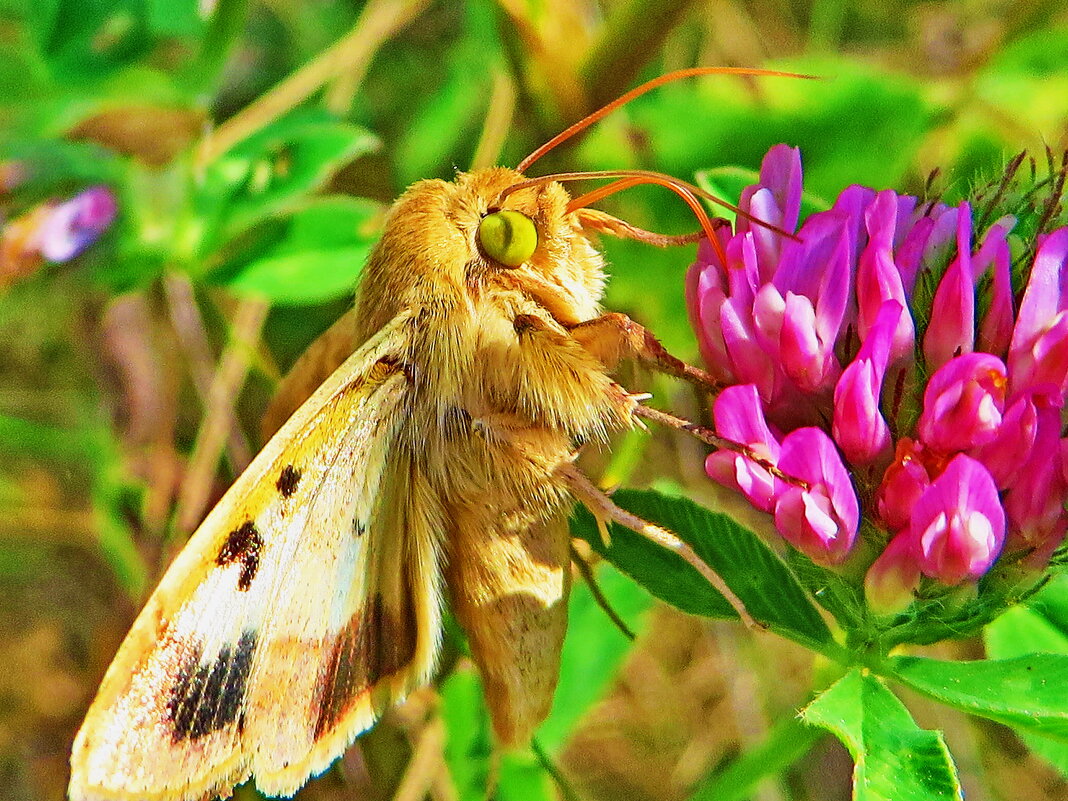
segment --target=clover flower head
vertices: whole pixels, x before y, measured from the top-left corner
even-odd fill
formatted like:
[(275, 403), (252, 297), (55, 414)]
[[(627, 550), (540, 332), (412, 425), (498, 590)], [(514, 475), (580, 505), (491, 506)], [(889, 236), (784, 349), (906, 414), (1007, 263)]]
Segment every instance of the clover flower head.
[(1068, 533), (1068, 439), (1062, 437), (1068, 376), (1068, 226), (1035, 236), (1032, 257), (1014, 266), (1010, 238), (1018, 221), (1008, 214), (985, 226), (971, 204), (950, 205), (853, 185), (841, 193), (830, 209), (810, 215), (797, 229), (802, 189), (800, 151), (780, 144), (765, 156), (758, 183), (743, 192), (737, 225), (719, 229), (719, 248), (703, 243), (687, 276), (688, 305), (702, 353), (712, 373), (726, 386), (712, 408), (718, 434), (747, 447), (763, 464), (736, 452), (712, 453), (705, 465), (711, 479), (742, 492), (756, 507), (770, 513), (781, 536), (816, 562), (830, 566), (848, 559), (861, 529), (885, 546), (868, 571), (867, 592), (877, 609), (901, 608), (924, 576), (948, 587), (978, 580), (1006, 555), (1040, 566)]

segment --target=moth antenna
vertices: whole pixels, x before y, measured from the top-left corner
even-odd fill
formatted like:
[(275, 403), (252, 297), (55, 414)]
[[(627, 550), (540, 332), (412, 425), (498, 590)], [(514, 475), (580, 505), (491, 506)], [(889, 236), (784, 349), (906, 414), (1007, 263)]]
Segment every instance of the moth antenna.
[(516, 168), (517, 172), (524, 173), (539, 159), (556, 147), (632, 100), (664, 84), (689, 77), (712, 75), (733, 75), (779, 77), (788, 77), (814, 80), (816, 76), (789, 72), (754, 68), (720, 67), (696, 67), (673, 71), (657, 77), (638, 86), (568, 127), (536, 149), (522, 160)]
[[(578, 171), (552, 174), (523, 180), (506, 188), (498, 196), (498, 203), (513, 192), (554, 181), (562, 182), (592, 179), (615, 178), (620, 179), (572, 199), (566, 209), (568, 213), (575, 212), (611, 195), (640, 184), (656, 184), (671, 189), (682, 196), (684, 192), (700, 197), (720, 206), (753, 223), (788, 239), (798, 240), (795, 234), (754, 216), (736, 205), (681, 179), (654, 171), (635, 169), (622, 170)], [(717, 241), (709, 235), (712, 245), (722, 257)], [(710, 235), (707, 228), (702, 225), (705, 234)], [(695, 213), (700, 221), (701, 216)]]
[[(588, 228), (623, 239), (628, 239), (663, 248), (697, 243), (705, 235), (702, 230), (680, 235), (666, 235), (640, 228), (599, 209), (583, 208), (576, 212), (583, 227)], [(713, 218), (713, 225), (727, 222), (717, 218)]]
[[(723, 256), (722, 247), (715, 235), (715, 227), (698, 198), (698, 194), (707, 195), (702, 190), (666, 175), (649, 171), (631, 170), (604, 171), (561, 173), (524, 180), (505, 188), (498, 197), (502, 200), (513, 192), (554, 181), (561, 182), (599, 178), (623, 177), (629, 180), (625, 182), (628, 187), (639, 184), (655, 184), (670, 189), (683, 199), (697, 218), (703, 231), (719, 254)], [(577, 210), (572, 202), (567, 208), (569, 212)]]
[(643, 182), (636, 178), (626, 178), (617, 180), (584, 194), (571, 199), (566, 208), (568, 213), (585, 208), (612, 194), (623, 191), (633, 186), (639, 185)]

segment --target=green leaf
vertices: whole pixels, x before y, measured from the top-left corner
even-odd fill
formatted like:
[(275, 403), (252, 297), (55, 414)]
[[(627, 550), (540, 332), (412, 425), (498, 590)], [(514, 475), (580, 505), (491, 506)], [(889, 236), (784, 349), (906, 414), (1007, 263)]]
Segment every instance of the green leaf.
[[(760, 538), (725, 515), (706, 510), (684, 498), (670, 498), (652, 491), (621, 490), (613, 495), (613, 502), (640, 517), (669, 529), (694, 549), (698, 556), (717, 572), (744, 604), (754, 618), (784, 636), (821, 652), (835, 648), (829, 629), (789, 569)], [(581, 506), (572, 517), (572, 534), (586, 540), (599, 553), (657, 597), (689, 613), (713, 617), (734, 617), (733, 608), (700, 574), (679, 555), (616, 523), (611, 526), (611, 547), (605, 548), (592, 514)]]
[(795, 718), (788, 718), (778, 723), (768, 734), (764, 741), (755, 747), (747, 750), (739, 757), (707, 778), (690, 796), (690, 801), (743, 801), (755, 796), (760, 785), (769, 778), (780, 774), (808, 753), (812, 747), (825, 733), (815, 726), (805, 725)]
[(857, 629), (864, 625), (868, 614), (862, 590), (848, 581), (840, 574), (817, 565), (800, 552), (789, 550), (785, 556), (785, 561), (797, 577), (802, 585), (821, 606), (829, 611), (845, 629)]
[(142, 0), (55, 0), (40, 4), (30, 4), (28, 19), (37, 46), (44, 60), (48, 62), (52, 74), (59, 86), (85, 85), (104, 78), (149, 53), (155, 41), (149, 26), (146, 5)]
[(354, 291), (355, 282), (369, 253), (369, 246), (355, 246), (349, 248), (316, 250), (264, 258), (252, 262), (227, 283), (236, 292), (263, 296), (275, 304), (316, 304)]
[(963, 795), (954, 764), (941, 735), (918, 727), (902, 704), (879, 679), (858, 669), (853, 669), (813, 701), (801, 714), (806, 723), (830, 730), (846, 745), (854, 759), (854, 801), (934, 801), (938, 799), (962, 799)]
[[(1055, 629), (1063, 637), (1068, 638), (1068, 573), (1062, 572), (1052, 578), (1048, 585), (1027, 601), (1027, 605), (1043, 618), (1048, 625)], [(1048, 647), (1034, 650), (1049, 650), (1055, 652), (1068, 652), (1068, 650), (1060, 647)]]
[(30, 178), (24, 183), (15, 185), (10, 192), (21, 203), (35, 202), (81, 189), (92, 183), (117, 183), (123, 176), (123, 161), (113, 153), (95, 144), (44, 139), (6, 141), (0, 148), (0, 155), (3, 159), (18, 162)]
[(492, 797), (496, 801), (558, 801), (560, 796), (555, 790), (553, 777), (534, 753), (529, 751), (509, 752), (501, 756), (496, 791)]
[[(571, 524), (571, 535), (584, 539), (600, 554), (656, 597), (687, 613), (710, 617), (730, 618), (734, 615), (732, 607), (699, 573), (679, 556), (620, 526), (610, 525), (611, 547), (606, 549), (600, 541), (600, 535), (594, 516), (583, 506), (577, 506), (573, 513)], [(617, 492), (613, 498), (619, 503), (621, 493)]]
[(221, 280), (236, 291), (263, 295), (275, 303), (286, 304), (316, 303), (353, 293), (358, 275), (362, 270), (376, 239), (381, 215), (381, 208), (373, 202), (357, 198), (331, 197), (310, 202), (293, 216), (276, 224), (275, 240), (265, 248), (241, 254), (247, 261), (233, 261), (219, 271), (225, 277)]
[(258, 221), (285, 213), (325, 183), (339, 167), (377, 148), (378, 140), (363, 128), (333, 120), (327, 113), (311, 110), (301, 110), (290, 114), (252, 135), (218, 158), (208, 168), (203, 187), (195, 201), (197, 210), (216, 234), (207, 237), (203, 249), (208, 253), (222, 242), (242, 232)]
[(444, 757), (460, 801), (481, 801), (485, 799), (493, 748), (490, 726), (481, 683), (477, 672), (470, 663), (465, 663), (452, 672), (441, 688), (442, 703), (441, 712), (446, 728)]
[[(568, 627), (561, 657), (561, 666), (551, 714), (538, 730), (537, 739), (549, 753), (558, 753), (572, 732), (579, 718), (603, 695), (605, 690), (613, 681), (631, 645), (630, 640), (614, 625), (596, 602), (586, 582), (576, 582), (572, 589), (568, 615)], [(622, 575), (610, 565), (601, 564), (595, 574), (597, 584), (610, 606), (632, 630), (638, 630), (637, 620), (652, 605), (648, 594), (638, 589), (630, 579)]]
[[(721, 199), (736, 204), (744, 189), (759, 182), (759, 171), (735, 166), (725, 166), (697, 171), (695, 178), (697, 185)], [(826, 201), (807, 192), (802, 192), (801, 202), (800, 219), (804, 220), (809, 214), (828, 209), (829, 205)], [(735, 212), (718, 204), (709, 204), (717, 216), (733, 221), (737, 218)]]
[(894, 678), (919, 692), (955, 708), (1023, 730), (1056, 738), (1068, 742), (1068, 655), (1035, 653), (1004, 659), (955, 662), (913, 657), (895, 657), (888, 662)]
[[(987, 627), (984, 634), (987, 653), (993, 659), (1006, 659), (1036, 652), (1048, 652), (1068, 655), (1068, 632), (1065, 615), (1068, 610), (1068, 575), (1062, 574), (1054, 579), (1049, 585), (1023, 605), (1012, 608)], [(1063, 775), (1068, 777), (1068, 743), (1019, 729), (1018, 734), (1031, 750), (1040, 755)]]
[(198, 12), (198, 0), (146, 0), (147, 18), (152, 29), (157, 35), (181, 37), (194, 36), (202, 31), (205, 26), (203, 20)]

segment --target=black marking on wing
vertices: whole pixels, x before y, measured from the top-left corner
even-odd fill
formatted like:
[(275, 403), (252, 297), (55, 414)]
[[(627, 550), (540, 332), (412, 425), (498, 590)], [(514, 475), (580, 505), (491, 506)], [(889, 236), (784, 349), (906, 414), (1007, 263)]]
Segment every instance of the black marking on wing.
[(211, 665), (200, 664), (203, 647), (197, 646), (186, 656), (179, 669), (167, 706), (173, 727), (172, 738), (174, 742), (198, 739), (212, 732), (220, 730), (237, 721), (239, 728), (243, 728), (245, 691), (250, 672), (257, 639), (255, 631), (244, 630), (234, 649), (229, 645), (223, 647)]
[(249, 589), (257, 573), (260, 561), (260, 551), (263, 545), (263, 540), (256, 527), (252, 521), (245, 521), (240, 527), (230, 532), (219, 551), (216, 558), (216, 564), (223, 566), (239, 560), (242, 564), (242, 569), (238, 579), (237, 587), (241, 592)]
[(382, 679), (403, 669), (410, 664), (415, 655), (418, 635), (415, 611), (408, 594), (404, 608), (398, 616), (386, 607), (381, 595), (376, 594), (367, 605), (353, 616), (332, 643), (327, 643), (330, 653), (327, 671), (321, 686), (314, 736), (317, 740), (334, 729), (360, 696), (369, 691)]
[(296, 469), (292, 464), (288, 464), (282, 470), (276, 482), (276, 486), (280, 493), (285, 498), (289, 498), (295, 493), (302, 474), (300, 470)]

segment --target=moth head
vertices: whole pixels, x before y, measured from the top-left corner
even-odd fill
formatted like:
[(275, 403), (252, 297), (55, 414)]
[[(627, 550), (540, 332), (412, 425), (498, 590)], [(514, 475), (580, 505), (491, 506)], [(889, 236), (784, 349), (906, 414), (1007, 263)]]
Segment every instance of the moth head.
[(494, 285), (515, 288), (532, 296), (564, 318), (584, 319), (594, 314), (604, 286), (603, 261), (578, 216), (569, 211), (570, 196), (560, 183), (553, 181), (538, 181), (522, 187), (527, 178), (513, 170), (494, 168), (458, 176), (459, 194), (468, 198), (478, 216), (469, 222), (461, 218), (457, 221), (469, 239), (471, 250), (465, 269), (465, 280), (474, 293)]
[(570, 196), (559, 182), (543, 181), (516, 189), (527, 178), (514, 170), (498, 167), (459, 173), (453, 181), (428, 180), (415, 183), (397, 200), (388, 213), (382, 235), (362, 275), (358, 306), (359, 334), (368, 337), (403, 308), (424, 305), (432, 298), (462, 305), (496, 287), (510, 288), (535, 296), (538, 302), (560, 310), (560, 317), (578, 321), (596, 315), (604, 283), (603, 262), (577, 216), (569, 212)]
[[(461, 299), (464, 294), (478, 295), (494, 282), (518, 287), (552, 310), (561, 322), (579, 321), (596, 316), (604, 282), (603, 260), (588, 238), (591, 233), (634, 239), (660, 246), (683, 244), (706, 237), (717, 252), (723, 249), (716, 232), (723, 221), (713, 221), (702, 203), (702, 197), (741, 214), (735, 207), (686, 182), (667, 175), (640, 170), (560, 173), (532, 178), (524, 173), (542, 156), (624, 104), (662, 84), (685, 77), (714, 74), (804, 76), (767, 70), (735, 68), (694, 68), (669, 73), (637, 87), (561, 132), (526, 157), (515, 169), (493, 168), (458, 174), (454, 181), (431, 180), (414, 183), (391, 208), (381, 237), (363, 274), (357, 317), (360, 337), (368, 337), (401, 309), (430, 297)], [(602, 198), (636, 185), (652, 183), (670, 189), (687, 203), (700, 225), (700, 231), (680, 236), (667, 236), (647, 231), (592, 207)], [(563, 186), (569, 182), (611, 179), (608, 183), (572, 198)], [(755, 219), (754, 223), (792, 239), (792, 234)]]

